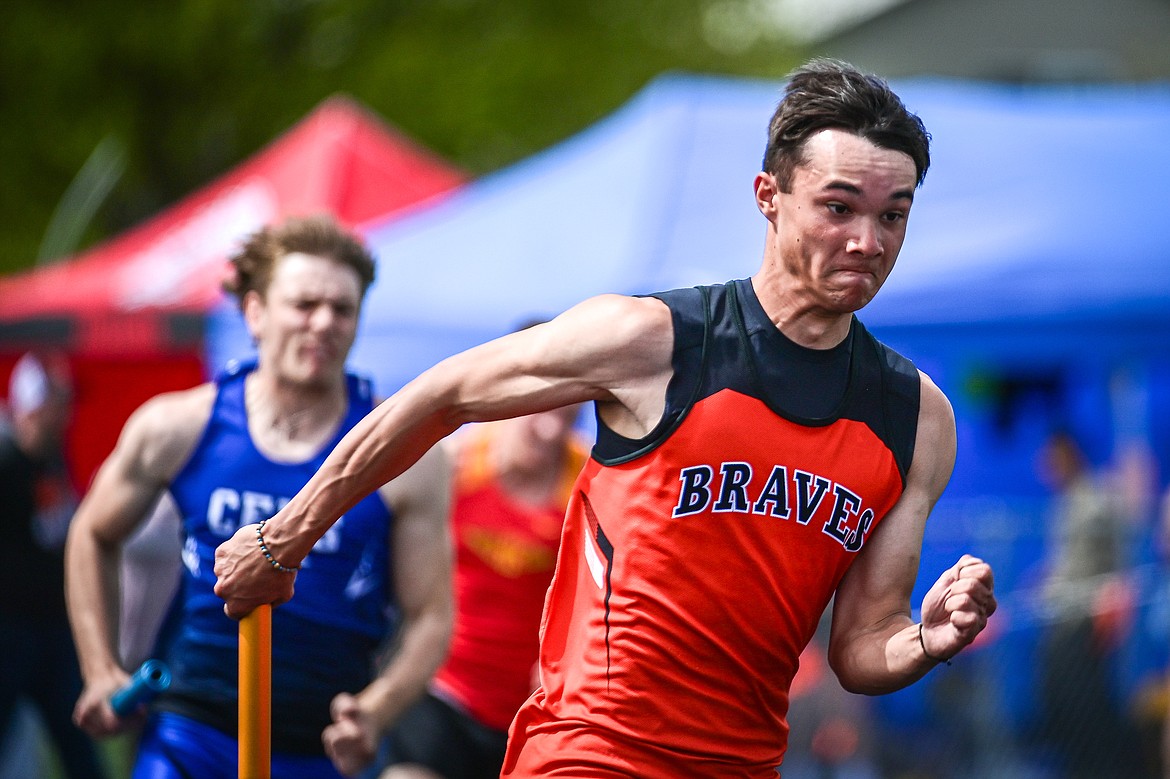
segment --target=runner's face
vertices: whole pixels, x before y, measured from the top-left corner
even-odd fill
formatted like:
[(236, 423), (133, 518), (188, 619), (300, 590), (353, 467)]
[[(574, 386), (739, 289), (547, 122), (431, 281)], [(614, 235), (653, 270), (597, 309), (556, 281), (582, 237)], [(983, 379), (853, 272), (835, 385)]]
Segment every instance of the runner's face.
[(265, 297), (251, 296), (246, 311), (249, 328), (257, 340), (262, 364), (277, 372), (279, 378), (293, 383), (315, 386), (337, 381), (343, 372), (346, 358), (355, 338), (361, 299), (361, 286), (358, 274), (354, 269), (324, 257), (295, 253), (278, 260)]
[(777, 193), (776, 238), (783, 270), (820, 306), (834, 312), (853, 312), (867, 304), (880, 289), (893, 267), (903, 242), (917, 177), (913, 160), (903, 152), (883, 148), (844, 130), (829, 129), (812, 136), (805, 145), (806, 162), (795, 170), (790, 193)]
[(540, 455), (559, 452), (564, 446), (567, 439), (572, 435), (576, 421), (580, 415), (580, 405), (576, 404), (517, 418), (517, 424), (523, 428), (528, 448)]

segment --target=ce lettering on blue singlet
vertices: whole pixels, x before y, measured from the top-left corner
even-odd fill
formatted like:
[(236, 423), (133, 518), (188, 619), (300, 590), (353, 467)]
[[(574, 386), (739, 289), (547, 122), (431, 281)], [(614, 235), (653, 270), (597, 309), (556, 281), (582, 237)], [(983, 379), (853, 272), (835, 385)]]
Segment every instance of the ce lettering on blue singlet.
[[(228, 538), (241, 527), (269, 519), (288, 503), (290, 498), (249, 490), (239, 490), (229, 487), (218, 487), (212, 491), (208, 502), (207, 521), (209, 530), (219, 537)], [(329, 528), (313, 547), (313, 552), (324, 553), (336, 552), (340, 546), (341, 529), (344, 523), (344, 516)]]

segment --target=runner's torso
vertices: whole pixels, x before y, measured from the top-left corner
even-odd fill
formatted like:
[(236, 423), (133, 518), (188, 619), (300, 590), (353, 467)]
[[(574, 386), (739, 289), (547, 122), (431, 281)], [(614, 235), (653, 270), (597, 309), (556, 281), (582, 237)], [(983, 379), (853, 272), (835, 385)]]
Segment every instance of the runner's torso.
[(707, 288), (680, 290), (657, 295), (671, 307), (675, 330), (674, 371), (661, 424), (642, 441), (625, 439), (599, 425), (599, 439), (572, 496), (542, 629), (541, 688), (525, 705), (515, 722), (504, 774), (520, 776), (773, 776), (786, 745), (788, 689), (800, 655), (845, 571), (901, 493), (913, 451), (918, 412), (918, 374), (910, 363), (878, 343), (855, 319), (848, 339), (835, 349), (814, 352), (789, 342), (771, 323), (746, 280)]
[(585, 448), (574, 442), (567, 444), (560, 487), (544, 506), (520, 503), (501, 484), (491, 459), (492, 423), (467, 430), (456, 461), (452, 523), (456, 544), (455, 588), (457, 612), (449, 656), (432, 683), (433, 692), (489, 727), (506, 731), (516, 711), (532, 691), (532, 671), (537, 659), (539, 624), (548, 585), (552, 575), (566, 502), (586, 456)]
[[(257, 450), (248, 432), (243, 390), (249, 366), (232, 368), (217, 380), (217, 395), (208, 425), (197, 448), (171, 484), (171, 492), (183, 516), (183, 579), (167, 625), (174, 629), (164, 640), (173, 678), (171, 690), (158, 701), (160, 707), (215, 726), (232, 734), (236, 733), (238, 623), (223, 615), (223, 601), (214, 594), (214, 550), (240, 527), (272, 516), (307, 482), (342, 436), (374, 406), (367, 381), (347, 375), (348, 410), (332, 441), (309, 460), (298, 463), (274, 463)], [(369, 682), (373, 654), (388, 630), (390, 528), (392, 517), (376, 492), (346, 513), (316, 544), (297, 573), (295, 598), (273, 611), (273, 712), (273, 747), (276, 751), (321, 752), (320, 731), (330, 722), (329, 701), (340, 691), (357, 692)]]

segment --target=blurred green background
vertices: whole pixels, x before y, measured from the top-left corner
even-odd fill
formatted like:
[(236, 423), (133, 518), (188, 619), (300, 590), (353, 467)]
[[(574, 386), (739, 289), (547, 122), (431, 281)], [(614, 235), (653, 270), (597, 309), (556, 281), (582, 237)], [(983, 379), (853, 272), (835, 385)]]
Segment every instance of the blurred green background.
[[(95, 4), (21, 2), (7, 5), (0, 31), (0, 204), (6, 227), (0, 234), (0, 274), (81, 250), (154, 214), (259, 150), (333, 93), (348, 93), (424, 146), (475, 176), (492, 171), (565, 139), (609, 113), (661, 72), (678, 71), (780, 77), (803, 58), (799, 46), (751, 0), (589, 0), (577, 3), (522, 0), (265, 0), (157, 3), (110, 0)], [(67, 222), (49, 230), (55, 210), (83, 167), (81, 197), (69, 203)]]

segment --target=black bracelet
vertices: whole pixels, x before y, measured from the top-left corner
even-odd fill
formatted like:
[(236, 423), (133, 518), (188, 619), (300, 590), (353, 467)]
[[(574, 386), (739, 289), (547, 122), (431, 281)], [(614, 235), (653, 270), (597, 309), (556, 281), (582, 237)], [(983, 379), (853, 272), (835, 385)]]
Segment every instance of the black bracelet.
[(918, 636), (921, 648), (926, 658), (936, 663), (944, 663), (948, 666), (952, 665), (951, 659), (938, 658), (930, 655), (925, 646), (923, 634), (924, 625), (920, 621), (919, 626)]
[(296, 573), (300, 567), (288, 567), (281, 564), (274, 558), (268, 549), (262, 534), (262, 528), (267, 520), (262, 520), (257, 524), (256, 533), (259, 547), (263, 555), (275, 570), (284, 573)]

